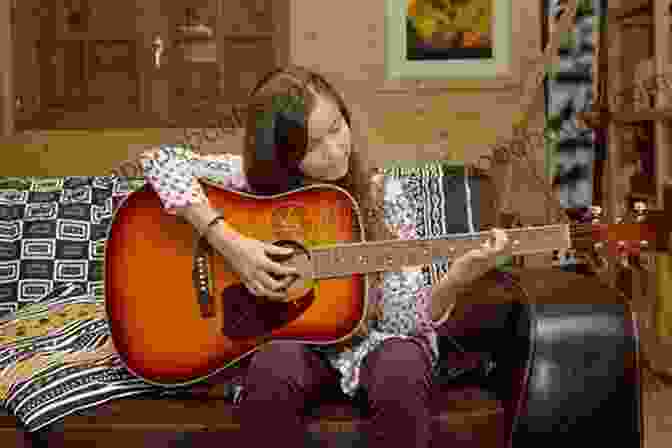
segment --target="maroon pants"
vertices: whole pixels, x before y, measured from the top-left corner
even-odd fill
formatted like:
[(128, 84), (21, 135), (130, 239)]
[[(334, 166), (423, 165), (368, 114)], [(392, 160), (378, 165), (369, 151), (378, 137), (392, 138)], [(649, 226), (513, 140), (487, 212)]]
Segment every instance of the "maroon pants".
[[(253, 356), (247, 375), (244, 399), (240, 402), (240, 417), (241, 429), (251, 446), (302, 447), (306, 441), (304, 418), (309, 407), (319, 404), (322, 393), (339, 387), (339, 375), (325, 360), (305, 346), (285, 343), (269, 344)], [(432, 377), (430, 360), (419, 344), (409, 340), (389, 339), (366, 357), (361, 371), (360, 382), (366, 393), (370, 414), (364, 426), (364, 434), (370, 447), (389, 448), (393, 446), (424, 448), (429, 447), (431, 418), (429, 400)]]

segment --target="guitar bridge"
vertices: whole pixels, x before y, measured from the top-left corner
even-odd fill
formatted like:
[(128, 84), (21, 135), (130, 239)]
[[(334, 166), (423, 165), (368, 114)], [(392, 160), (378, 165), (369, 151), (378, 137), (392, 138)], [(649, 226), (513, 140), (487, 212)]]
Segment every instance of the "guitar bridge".
[(205, 239), (198, 236), (195, 242), (194, 261), (192, 272), (192, 279), (201, 317), (205, 319), (214, 317), (214, 309), (210, 281), (210, 272), (208, 260), (208, 256), (211, 252), (211, 248)]

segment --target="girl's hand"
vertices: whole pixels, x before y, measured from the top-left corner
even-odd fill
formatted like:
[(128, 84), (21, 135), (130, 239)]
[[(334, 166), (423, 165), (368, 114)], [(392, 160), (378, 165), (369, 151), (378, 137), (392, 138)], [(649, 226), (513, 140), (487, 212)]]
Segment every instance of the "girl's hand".
[(504, 230), (494, 228), (492, 232), (495, 239), (494, 244), (491, 244), (489, 240), (484, 243), (481, 248), (472, 250), (457, 258), (451, 265), (449, 272), (453, 280), (461, 284), (465, 285), (479, 278), (490, 270), (496, 267), (497, 257), (509, 253), (510, 243)]
[[(228, 233), (221, 225), (209, 231), (208, 240), (213, 247), (226, 257), (233, 268), (238, 274), (242, 282), (252, 294), (282, 301), (287, 299), (286, 289), (295, 278), (297, 271), (295, 267), (285, 266), (270, 259), (267, 255), (292, 255), (293, 249), (276, 246), (237, 234)], [(274, 279), (272, 275), (286, 277), (281, 280)]]

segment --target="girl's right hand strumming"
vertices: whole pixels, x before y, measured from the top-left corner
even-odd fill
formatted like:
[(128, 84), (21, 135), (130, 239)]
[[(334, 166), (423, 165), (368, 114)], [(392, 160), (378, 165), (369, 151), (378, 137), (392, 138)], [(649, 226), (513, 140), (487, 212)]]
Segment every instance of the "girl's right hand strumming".
[[(290, 255), (294, 251), (290, 248), (280, 247), (238, 234), (230, 234), (220, 226), (211, 230), (208, 240), (211, 245), (225, 257), (239, 276), (241, 281), (253, 295), (282, 301), (287, 299), (286, 287), (294, 280), (294, 276), (297, 272), (296, 268), (280, 264), (270, 259), (268, 255)], [(271, 275), (285, 277), (279, 280), (274, 279)]]

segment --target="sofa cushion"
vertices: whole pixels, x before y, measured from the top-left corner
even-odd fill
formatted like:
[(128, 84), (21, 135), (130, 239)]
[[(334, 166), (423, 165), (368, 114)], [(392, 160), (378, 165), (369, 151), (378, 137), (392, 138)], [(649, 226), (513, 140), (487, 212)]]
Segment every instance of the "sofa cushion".
[(0, 306), (0, 316), (40, 300), (53, 289), (68, 285), (78, 285), (82, 290), (103, 299), (103, 280), (102, 275), (104, 243), (115, 208), (126, 195), (141, 184), (112, 176), (102, 177), (0, 177), (0, 241)]
[[(36, 178), (0, 177), (0, 268), (0, 357), (0, 406), (16, 415), (29, 429), (34, 430), (76, 410), (116, 396), (129, 396), (157, 388), (140, 382), (120, 365), (104, 367), (63, 366), (58, 354), (98, 348), (105, 343), (108, 333), (103, 306), (103, 249), (111, 219), (116, 208), (127, 194), (141, 186), (145, 181), (106, 176), (102, 177), (66, 177)], [(52, 353), (52, 343), (61, 349), (56, 353)], [(5, 370), (16, 363), (17, 370)]]

